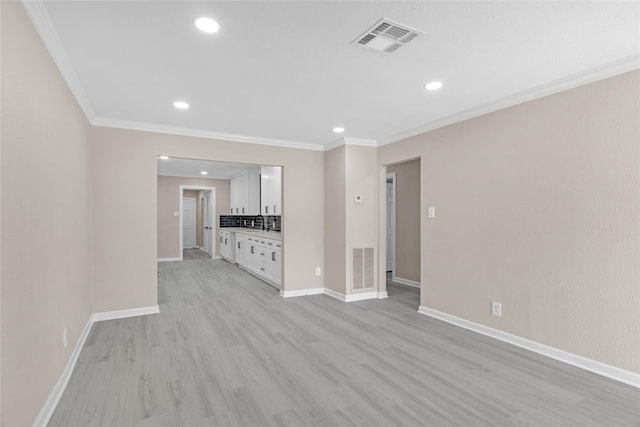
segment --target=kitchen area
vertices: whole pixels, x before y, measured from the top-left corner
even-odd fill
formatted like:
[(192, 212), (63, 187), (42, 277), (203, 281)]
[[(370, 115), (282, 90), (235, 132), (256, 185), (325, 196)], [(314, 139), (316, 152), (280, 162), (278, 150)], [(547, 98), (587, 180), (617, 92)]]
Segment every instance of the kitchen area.
[(281, 190), (282, 180), (282, 168), (278, 166), (262, 166), (257, 170), (248, 170), (230, 179), (230, 207), (227, 215), (220, 215), (219, 237), (220, 256), (226, 261), (234, 264), (277, 289), (281, 289), (282, 277), (282, 194)]

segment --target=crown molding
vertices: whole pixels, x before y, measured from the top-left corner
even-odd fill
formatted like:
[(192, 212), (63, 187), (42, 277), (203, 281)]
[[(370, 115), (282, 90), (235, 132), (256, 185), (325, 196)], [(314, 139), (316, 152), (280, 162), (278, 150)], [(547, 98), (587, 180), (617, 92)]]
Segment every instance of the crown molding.
[(627, 72), (635, 70), (640, 68), (640, 55), (636, 54), (602, 66), (590, 69), (584, 72), (573, 74), (562, 79), (558, 79), (542, 85), (503, 98), (496, 101), (470, 108), (435, 120), (418, 127), (387, 136), (379, 140), (378, 146), (386, 145), (414, 136), (500, 110), (590, 83)]
[(28, 1), (22, 0), (21, 2), (25, 10), (59, 70), (89, 122), (91, 122), (96, 118), (96, 114), (82, 85), (65, 51), (57, 33), (50, 19), (43, 1), (37, 0)]
[(324, 151), (324, 147), (320, 144), (316, 144), (266, 138), (210, 131), (179, 127), (146, 123), (115, 119), (96, 118), (90, 122), (95, 126), (132, 130), (193, 137), (245, 143), (308, 150)]
[(344, 137), (324, 145), (324, 151), (328, 151), (341, 146), (346, 145), (351, 145), (373, 147), (378, 147), (377, 141), (373, 139), (369, 139), (348, 137)]
[(345, 145), (367, 146), (368, 147), (377, 147), (378, 145), (377, 141), (373, 139), (356, 138), (350, 137), (345, 137), (344, 140)]
[(201, 175), (193, 175), (174, 173), (157, 173), (158, 176), (171, 177), (189, 178), (194, 179), (219, 180), (225, 180), (229, 181), (233, 178), (226, 177), (222, 177), (206, 175), (207, 176)]

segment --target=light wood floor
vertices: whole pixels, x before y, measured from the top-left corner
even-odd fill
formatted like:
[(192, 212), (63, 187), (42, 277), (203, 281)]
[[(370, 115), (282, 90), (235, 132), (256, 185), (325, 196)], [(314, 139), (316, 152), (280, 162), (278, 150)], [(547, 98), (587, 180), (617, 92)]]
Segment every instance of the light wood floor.
[(187, 261), (190, 260), (211, 259), (211, 256), (203, 251), (202, 250), (193, 248), (194, 249), (183, 249), (183, 260)]
[(284, 299), (278, 296), (276, 290), (220, 259), (161, 263), (159, 283), (160, 314), (95, 323), (68, 386), (50, 422), (49, 426), (401, 426), (640, 426), (640, 394), (638, 390), (416, 313), (417, 289), (389, 285), (390, 299), (362, 301), (346, 304), (324, 295)]

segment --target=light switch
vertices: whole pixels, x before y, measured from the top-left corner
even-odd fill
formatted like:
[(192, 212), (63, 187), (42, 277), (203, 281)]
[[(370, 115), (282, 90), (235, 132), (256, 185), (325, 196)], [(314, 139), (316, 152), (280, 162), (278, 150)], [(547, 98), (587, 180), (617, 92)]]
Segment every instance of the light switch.
[(436, 216), (435, 211), (435, 207), (428, 207), (428, 218), (435, 218)]
[(359, 204), (363, 203), (362, 202), (362, 197), (359, 195), (355, 195), (354, 198), (354, 203)]

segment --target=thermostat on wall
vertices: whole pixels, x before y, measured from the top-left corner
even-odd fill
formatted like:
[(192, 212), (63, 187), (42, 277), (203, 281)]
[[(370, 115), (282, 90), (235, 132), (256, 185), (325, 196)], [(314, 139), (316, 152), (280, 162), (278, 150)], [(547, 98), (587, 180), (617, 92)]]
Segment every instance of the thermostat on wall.
[(354, 203), (359, 204), (363, 203), (362, 202), (362, 196), (358, 195), (355, 195), (354, 198)]

